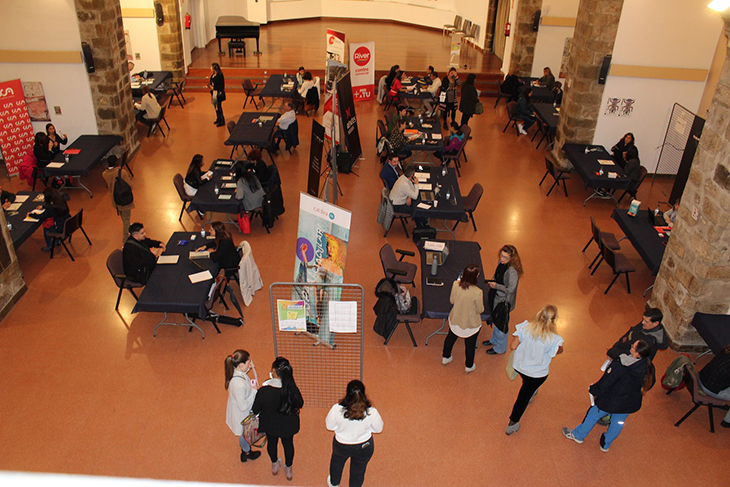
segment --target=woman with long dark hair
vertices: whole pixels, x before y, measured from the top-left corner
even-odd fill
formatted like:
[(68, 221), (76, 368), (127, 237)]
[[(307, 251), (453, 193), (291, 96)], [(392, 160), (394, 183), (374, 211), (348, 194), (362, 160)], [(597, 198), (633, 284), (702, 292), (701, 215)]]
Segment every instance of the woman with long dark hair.
[[(503, 302), (508, 306), (510, 312), (514, 310), (516, 302), (516, 293), (519, 280), (523, 274), (523, 270), (519, 254), (513, 245), (504, 245), (499, 252), (499, 261), (492, 280), (488, 283), (491, 289), (488, 294), (490, 309), (494, 312), (496, 306)], [(485, 353), (491, 355), (504, 354), (507, 349), (509, 326), (507, 321), (507, 329), (503, 332), (494, 324), (491, 339), (482, 343), (486, 346), (494, 346)]]
[(509, 347), (514, 351), (513, 360), (513, 368), (521, 376), (522, 384), (510, 416), (510, 420), (506, 432), (508, 436), (520, 429), (520, 420), (525, 410), (541, 385), (546, 381), (549, 371), (549, 366), (553, 357), (563, 352), (563, 338), (556, 333), (557, 308), (552, 305), (547, 305), (540, 310), (532, 321), (525, 321), (516, 326), (515, 337)]
[[(623, 168), (626, 164), (626, 160), (623, 153), (627, 152), (630, 148), (635, 148), (635, 138), (633, 133), (629, 132), (624, 135), (611, 149), (612, 154), (615, 161)], [(637, 150), (637, 158), (638, 156), (638, 148)]]
[(184, 187), (185, 191), (188, 196), (195, 196), (195, 195), (200, 187), (209, 181), (210, 176), (202, 171), (203, 163), (203, 156), (200, 154), (196, 154), (192, 159), (188, 167), (184, 183)]
[(481, 314), (484, 310), (483, 293), (477, 284), (480, 271), (479, 267), (472, 264), (465, 268), (460, 278), (453, 282), (449, 301), (454, 305), (449, 314), (449, 331), (444, 343), (442, 355), (442, 364), (445, 365), (451, 362), (453, 358), (451, 353), (457, 338), (465, 338), (465, 372), (469, 373), (475, 370), (474, 357), (479, 332), (481, 328)]
[(270, 379), (265, 382), (257, 394), (253, 406), (253, 412), (259, 415), (259, 430), (265, 433), (267, 438), (267, 451), (272, 463), (272, 474), (277, 475), (283, 462), (278, 456), (278, 442), (281, 441), (284, 452), (284, 469), (287, 480), (292, 480), (293, 474), (292, 468), (294, 455), (293, 436), (300, 430), (299, 412), (304, 403), (302, 396), (294, 380), (292, 367), (288, 360), (282, 357), (277, 357), (273, 363), (270, 375)]
[(470, 72), (461, 88), (461, 96), (459, 110), (462, 112), (461, 125), (468, 125), (468, 121), (476, 113), (476, 105), (480, 99), (475, 85), (476, 75)]
[(238, 180), (235, 197), (243, 202), (244, 211), (249, 211), (262, 207), (263, 201), (265, 194), (263, 188), (254, 171), (250, 170), (246, 170)]
[(390, 90), (392, 84), (394, 79), (395, 79), (396, 75), (400, 68), (400, 66), (396, 64), (391, 67), (389, 72), (385, 80), (385, 86), (387, 90)]
[(44, 237), (46, 246), (41, 249), (43, 251), (50, 251), (53, 244), (53, 238), (47, 235), (51, 233), (63, 232), (64, 223), (70, 216), (69, 208), (63, 195), (57, 190), (51, 187), (46, 187), (43, 192), (44, 200), (44, 205), (38, 207), (27, 215), (27, 216), (41, 221), (44, 231)]
[(366, 468), (374, 452), (374, 446), (372, 434), (382, 432), (383, 426), (383, 421), (378, 411), (372, 405), (366, 395), (364, 384), (358, 380), (352, 380), (347, 385), (346, 396), (331, 408), (326, 418), (326, 426), (328, 430), (334, 431), (333, 448), (327, 482), (329, 487), (337, 487), (340, 483), (343, 469), (349, 457), (350, 461), (349, 487), (359, 487), (363, 485)]
[(48, 135), (43, 132), (39, 132), (35, 133), (33, 152), (37, 160), (37, 165), (39, 168), (43, 168), (54, 159), (55, 155), (53, 151), (53, 141), (49, 139)]
[(210, 257), (214, 262), (219, 263), (222, 269), (237, 269), (240, 261), (240, 256), (236, 247), (232, 239), (231, 233), (227, 231), (223, 222), (217, 221), (211, 223), (211, 235), (215, 238), (196, 250), (200, 251), (208, 249), (215, 249), (210, 252)]
[[(239, 349), (225, 358), (224, 364), (225, 372), (225, 387), (228, 392), (226, 423), (232, 431), (238, 438), (241, 449), (240, 461), (254, 460), (260, 456), (262, 452), (253, 450), (243, 436), (243, 430), (242, 421), (250, 414), (258, 386), (258, 380), (255, 367), (247, 351)], [(248, 373), (252, 369), (254, 374), (254, 382), (249, 378)]]
[(562, 432), (565, 437), (578, 443), (582, 443), (599, 420), (607, 415), (611, 415), (611, 423), (606, 433), (602, 434), (599, 441), (601, 452), (608, 452), (611, 444), (620, 433), (628, 416), (641, 408), (643, 395), (653, 386), (655, 379), (655, 370), (650, 357), (652, 349), (644, 340), (636, 340), (631, 347), (629, 354), (622, 354), (610, 364), (599, 381), (589, 387), (589, 392), (594, 398), (594, 403), (588, 411), (582, 423), (572, 430), (566, 427), (562, 427)]
[(56, 131), (55, 126), (51, 123), (46, 124), (46, 133), (49, 139), (53, 144), (53, 148), (51, 149), (54, 155), (61, 152), (61, 145), (65, 145), (68, 143), (68, 139), (65, 134), (61, 134)]
[(225, 89), (225, 82), (223, 73), (218, 63), (212, 63), (211, 68), (211, 73), (208, 88), (210, 90), (212, 103), (216, 111), (216, 119), (214, 123), (218, 127), (225, 125), (225, 119), (222, 108), (222, 102), (226, 100)]

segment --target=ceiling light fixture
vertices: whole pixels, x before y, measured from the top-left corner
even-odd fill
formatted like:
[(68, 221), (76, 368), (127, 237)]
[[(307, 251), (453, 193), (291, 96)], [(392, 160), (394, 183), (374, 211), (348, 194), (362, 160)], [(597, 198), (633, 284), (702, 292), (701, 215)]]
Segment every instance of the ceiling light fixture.
[(720, 12), (724, 11), (730, 7), (730, 0), (712, 0), (708, 6), (711, 9)]

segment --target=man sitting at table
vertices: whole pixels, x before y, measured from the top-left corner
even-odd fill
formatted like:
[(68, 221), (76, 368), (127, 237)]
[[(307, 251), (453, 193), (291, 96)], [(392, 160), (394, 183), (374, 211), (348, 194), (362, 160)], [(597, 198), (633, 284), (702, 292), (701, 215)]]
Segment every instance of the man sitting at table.
[[(418, 184), (418, 180), (415, 175), (415, 166), (407, 166), (403, 174), (398, 178), (391, 191), (389, 197), (392, 203), (395, 212), (412, 214), (418, 202), (419, 195)], [(425, 227), (428, 223), (427, 219), (420, 217), (413, 217), (418, 228)]]
[(284, 103), (286, 109), (285, 113), (277, 120), (276, 125), (277, 127), (273, 138), (281, 137), (279, 138), (285, 138), (285, 133), (288, 128), (296, 119), (296, 113), (293, 106), (293, 102), (288, 101)]
[(123, 247), (123, 266), (125, 275), (136, 282), (142, 284), (146, 284), (156, 264), (157, 259), (165, 249), (164, 243), (147, 238), (145, 230), (142, 223), (134, 223), (129, 226), (130, 239), (129, 237)]
[(441, 80), (437, 71), (432, 71), (430, 74), (430, 78), (431, 84), (426, 88), (422, 90), (431, 94), (431, 98), (423, 100), (423, 106), (427, 114), (429, 114), (433, 111), (434, 105), (436, 101), (441, 88)]
[(389, 190), (391, 190), (399, 177), (403, 172), (400, 162), (399, 156), (395, 153), (391, 153), (388, 158), (381, 171), (380, 176)]
[(151, 120), (157, 119), (160, 113), (161, 108), (154, 95), (151, 93), (148, 85), (144, 85), (142, 88), (143, 95), (140, 103), (135, 103), (134, 106), (137, 111), (136, 116), (135, 115), (137, 121), (149, 126), (153, 123)]
[(7, 210), (14, 201), (15, 199), (15, 194), (4, 190), (0, 186), (0, 204), (3, 209)]

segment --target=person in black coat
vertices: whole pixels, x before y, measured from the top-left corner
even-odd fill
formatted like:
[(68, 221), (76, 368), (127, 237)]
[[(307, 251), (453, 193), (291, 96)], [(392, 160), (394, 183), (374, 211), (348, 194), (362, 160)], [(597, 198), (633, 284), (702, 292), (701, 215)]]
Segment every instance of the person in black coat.
[(505, 79), (500, 86), (500, 90), (505, 94), (509, 95), (507, 102), (515, 101), (518, 99), (523, 83), (519, 78), (514, 70), (513, 72), (508, 74)]
[(277, 475), (283, 461), (278, 456), (278, 443), (280, 438), (284, 451), (284, 469), (287, 479), (291, 480), (293, 475), (292, 468), (294, 453), (293, 436), (299, 432), (300, 426), (299, 412), (304, 403), (302, 396), (294, 380), (292, 368), (288, 360), (278, 356), (272, 365), (271, 378), (264, 383), (257, 393), (252, 409), (253, 413), (259, 415), (259, 430), (265, 432), (267, 439), (267, 451), (272, 463), (272, 474)]
[(476, 113), (476, 106), (479, 101), (479, 96), (475, 84), (476, 75), (472, 73), (467, 76), (467, 77), (461, 89), (461, 97), (459, 109), (462, 113), (461, 125), (468, 125), (468, 121)]
[(33, 152), (37, 160), (37, 164), (39, 168), (43, 168), (54, 159), (55, 155), (53, 151), (53, 143), (44, 132), (38, 132), (35, 136)]
[(624, 152), (625, 164), (623, 168), (626, 175), (632, 182), (635, 189), (638, 185), (641, 174), (641, 165), (638, 156), (638, 150), (634, 146), (630, 147)]
[(601, 451), (608, 452), (610, 446), (620, 433), (628, 416), (641, 408), (643, 395), (650, 389), (654, 382), (654, 367), (650, 358), (651, 350), (650, 346), (643, 340), (636, 340), (631, 346), (628, 354), (623, 354), (613, 361), (599, 381), (589, 387), (589, 392), (595, 399), (583, 422), (572, 430), (566, 427), (561, 428), (563, 435), (578, 443), (582, 443), (598, 421), (606, 415), (611, 414), (611, 422), (607, 432), (601, 435), (599, 443)]
[(214, 105), (216, 112), (216, 119), (214, 123), (218, 127), (225, 125), (225, 119), (222, 108), (222, 102), (226, 100), (225, 89), (225, 83), (224, 76), (218, 63), (212, 63), (212, 70), (208, 87), (210, 91), (212, 99), (212, 104)]
[(253, 149), (248, 152), (244, 168), (246, 170), (252, 170), (263, 187), (266, 188), (269, 177), (269, 170), (267, 165), (264, 161), (260, 149)]
[(57, 190), (51, 187), (46, 187), (43, 192), (44, 200), (44, 205), (33, 210), (27, 216), (41, 221), (44, 229), (44, 237), (46, 246), (41, 249), (43, 251), (50, 251), (53, 244), (53, 238), (48, 235), (50, 233), (58, 233), (63, 231), (64, 223), (70, 216), (69, 208), (63, 195)]
[(210, 177), (202, 171), (203, 163), (203, 156), (200, 154), (196, 154), (191, 161), (188, 168), (184, 182), (185, 184), (185, 191), (188, 196), (195, 196), (199, 188), (210, 180)]
[(220, 221), (216, 221), (211, 224), (214, 239), (196, 250), (200, 251), (210, 249), (215, 249), (210, 254), (210, 258), (224, 269), (234, 269), (237, 273), (240, 260), (240, 255), (232, 239), (231, 235), (226, 229), (224, 224)]
[(622, 354), (628, 353), (634, 341), (641, 340), (647, 343), (651, 349), (650, 358), (653, 360), (658, 350), (664, 350), (668, 348), (668, 337), (661, 322), (663, 318), (662, 312), (657, 308), (647, 307), (642, 317), (642, 321), (638, 324), (632, 327), (621, 337), (616, 342), (607, 352), (607, 356), (612, 360), (616, 359)]
[[(625, 159), (623, 154), (631, 147), (635, 147), (635, 139), (633, 133), (626, 133), (611, 149), (612, 154), (614, 159), (617, 164), (623, 168), (625, 164)], [(637, 157), (638, 155), (638, 148), (637, 150)]]
[(165, 249), (165, 244), (159, 241), (150, 239), (146, 237), (146, 233), (142, 223), (132, 223), (129, 228), (130, 237), (124, 245), (123, 250), (123, 266), (125, 275), (136, 282), (142, 284), (146, 284), (156, 264), (157, 259)]
[(46, 124), (46, 132), (49, 139), (53, 143), (52, 151), (54, 155), (62, 152), (61, 145), (65, 145), (68, 143), (68, 139), (65, 134), (61, 134), (56, 131), (55, 126), (51, 123)]

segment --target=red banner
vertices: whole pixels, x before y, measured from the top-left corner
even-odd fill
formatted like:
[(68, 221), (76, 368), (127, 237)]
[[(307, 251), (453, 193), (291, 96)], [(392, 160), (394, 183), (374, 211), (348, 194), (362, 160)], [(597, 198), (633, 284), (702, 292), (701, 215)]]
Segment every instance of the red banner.
[(0, 83), (0, 143), (9, 175), (14, 175), (18, 173), (18, 168), (23, 158), (28, 152), (32, 151), (34, 138), (33, 128), (27, 108), (20, 79)]

